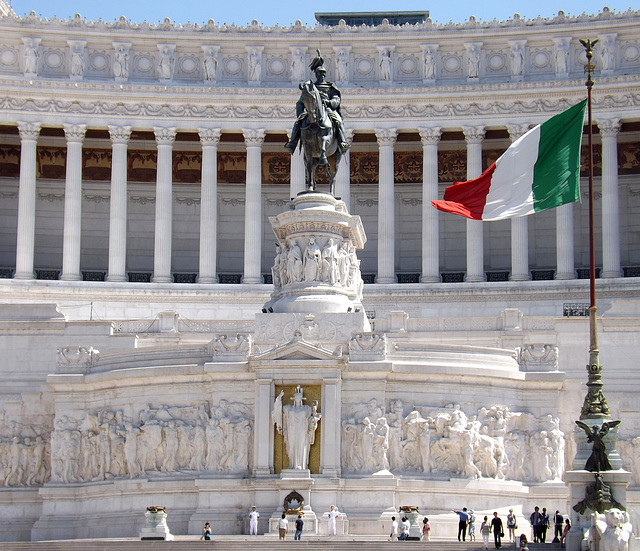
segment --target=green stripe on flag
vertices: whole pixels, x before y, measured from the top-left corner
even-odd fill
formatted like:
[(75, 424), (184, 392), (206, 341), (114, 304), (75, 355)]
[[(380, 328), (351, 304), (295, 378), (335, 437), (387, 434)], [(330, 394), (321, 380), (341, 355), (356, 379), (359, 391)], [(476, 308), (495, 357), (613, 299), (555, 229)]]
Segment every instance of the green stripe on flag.
[(579, 186), (580, 170), (580, 150), (586, 104), (586, 99), (541, 124), (538, 157), (534, 167), (533, 187), (534, 208), (536, 212), (556, 207), (568, 203), (578, 201), (580, 194)]

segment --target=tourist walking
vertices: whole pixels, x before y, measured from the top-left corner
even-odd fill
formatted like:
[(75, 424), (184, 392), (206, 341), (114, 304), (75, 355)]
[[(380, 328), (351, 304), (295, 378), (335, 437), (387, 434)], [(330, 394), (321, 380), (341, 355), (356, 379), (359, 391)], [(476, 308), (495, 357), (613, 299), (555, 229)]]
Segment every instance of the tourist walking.
[(279, 521), (279, 540), (284, 540), (286, 539), (286, 535), (288, 532), (288, 521), (286, 518), (286, 513), (282, 513), (281, 519)]
[(392, 517), (392, 522), (390, 536), (389, 540), (392, 541), (396, 541), (398, 538), (398, 521), (397, 521), (395, 516)]
[(491, 527), (488, 521), (488, 517), (485, 516), (480, 528), (480, 533), (482, 536), (484, 544), (484, 549), (488, 551), (489, 536), (491, 532)]
[(250, 535), (257, 535), (259, 514), (256, 509), (256, 506), (252, 506), (251, 510), (249, 514), (250, 524), (250, 532), (249, 530)]
[(550, 519), (548, 514), (546, 508), (543, 508), (541, 513), (542, 517), (542, 522), (540, 528), (540, 542), (545, 544), (546, 540), (546, 534), (548, 529), (550, 525)]
[(466, 506), (461, 510), (463, 511), (451, 510), (459, 516), (458, 533), (458, 541), (466, 541), (466, 534), (469, 517)]
[(554, 536), (553, 543), (558, 543), (562, 540), (563, 530), (564, 519), (562, 514), (557, 510), (554, 516)]
[(517, 527), (516, 516), (513, 512), (513, 509), (509, 509), (509, 513), (507, 516), (507, 527), (509, 535), (510, 541), (512, 543), (516, 541), (516, 533)]
[(469, 511), (468, 530), (468, 534), (470, 538), (470, 541), (474, 541), (476, 540), (475, 531), (475, 517), (474, 512), (471, 508)]
[(571, 528), (571, 523), (569, 518), (565, 519), (565, 524), (561, 540), (561, 548), (565, 548), (566, 546), (566, 539), (567, 535)]
[(494, 511), (493, 515), (493, 519), (491, 521), (491, 529), (494, 535), (495, 548), (500, 550), (501, 546), (501, 540), (503, 536), (504, 538), (503, 525), (502, 520), (498, 517), (498, 513)]
[(337, 519), (339, 513), (337, 509), (334, 505), (331, 505), (329, 514), (328, 529), (328, 534), (335, 536), (337, 533), (336, 519)]
[(303, 531), (303, 527), (304, 523), (301, 515), (298, 515), (298, 516), (295, 522), (295, 526), (296, 532), (295, 530), (294, 540), (301, 540), (301, 536)]
[(540, 529), (542, 522), (542, 515), (539, 510), (539, 506), (536, 506), (533, 513), (530, 516), (530, 523), (532, 527), (533, 535), (533, 539), (534, 543), (538, 543), (540, 540)]
[(430, 526), (429, 519), (425, 517), (423, 520), (422, 535), (422, 541), (430, 541), (430, 532), (431, 528)]

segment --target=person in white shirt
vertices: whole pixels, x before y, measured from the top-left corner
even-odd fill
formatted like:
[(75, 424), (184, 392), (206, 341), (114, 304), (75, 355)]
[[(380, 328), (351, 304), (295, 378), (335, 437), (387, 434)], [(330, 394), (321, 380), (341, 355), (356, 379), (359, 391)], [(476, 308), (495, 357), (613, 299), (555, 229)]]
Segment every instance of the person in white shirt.
[(281, 518), (279, 521), (279, 540), (285, 540), (286, 536), (288, 532), (288, 521), (286, 518), (286, 513), (283, 513)]
[(335, 536), (337, 532), (336, 524), (336, 520), (339, 514), (337, 509), (333, 504), (330, 508), (328, 526), (328, 534)]
[(257, 506), (252, 506), (251, 511), (249, 515), (250, 523), (250, 535), (257, 535), (258, 525), (259, 512), (257, 512), (256, 507)]
[(398, 523), (395, 516), (393, 516), (392, 519), (392, 523), (390, 537), (390, 541), (396, 541), (398, 537)]

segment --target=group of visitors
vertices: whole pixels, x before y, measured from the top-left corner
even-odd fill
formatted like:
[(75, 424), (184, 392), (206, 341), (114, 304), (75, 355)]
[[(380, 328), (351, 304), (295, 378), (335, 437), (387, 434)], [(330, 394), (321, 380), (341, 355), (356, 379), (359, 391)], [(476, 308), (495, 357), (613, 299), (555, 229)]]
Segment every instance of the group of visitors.
[(486, 550), (488, 549), (489, 541), (489, 537), (492, 533), (494, 537), (495, 548), (500, 550), (502, 543), (502, 539), (504, 536), (504, 529), (502, 519), (499, 517), (497, 512), (494, 512), (491, 521), (489, 521), (488, 516), (485, 515), (482, 523), (480, 529), (481, 534), (483, 538), (484, 548)]
[[(545, 507), (541, 510), (536, 506), (530, 516), (530, 523), (532, 527), (533, 539), (534, 543), (546, 543), (547, 532), (551, 527), (551, 519)], [(571, 523), (569, 518), (565, 519), (558, 509), (553, 517), (554, 535), (553, 543), (560, 543), (563, 548), (565, 545), (565, 540), (571, 527)]]
[[(395, 516), (392, 516), (391, 532), (389, 537), (389, 541), (400, 541), (407, 540), (410, 535), (410, 522), (407, 516), (403, 516), (399, 522), (397, 521)], [(421, 541), (430, 541), (430, 534), (431, 528), (428, 517), (424, 517), (421, 531), (422, 533), (420, 537)]]

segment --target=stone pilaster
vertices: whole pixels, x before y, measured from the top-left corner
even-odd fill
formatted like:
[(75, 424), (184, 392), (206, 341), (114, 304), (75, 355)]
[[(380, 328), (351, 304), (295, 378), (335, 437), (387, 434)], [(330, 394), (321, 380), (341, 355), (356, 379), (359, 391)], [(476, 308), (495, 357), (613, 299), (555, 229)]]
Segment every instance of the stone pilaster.
[(218, 220), (217, 197), (218, 188), (217, 175), (217, 149), (221, 134), (221, 129), (199, 129), (200, 140), (202, 148), (201, 183), (200, 237), (199, 276), (198, 283), (217, 283), (217, 232)]
[[(342, 199), (348, 211), (350, 211), (350, 198), (351, 194), (350, 185), (350, 156), (351, 148), (342, 157), (336, 176), (336, 185), (335, 190), (336, 196)], [(347, 129), (345, 132), (347, 141), (351, 146), (355, 133), (353, 129)]]
[(65, 195), (63, 237), (63, 254), (62, 273), (60, 279), (68, 281), (76, 281), (81, 279), (80, 268), (82, 207), (82, 145), (86, 130), (86, 125), (65, 124), (64, 129), (67, 145)]
[(20, 171), (18, 205), (16, 264), (15, 279), (34, 279), (35, 226), (36, 196), (36, 145), (40, 130), (40, 123), (19, 122), (18, 126), (21, 142)]
[(387, 284), (396, 282), (395, 269), (395, 209), (394, 186), (394, 147), (397, 137), (397, 129), (376, 129), (376, 135), (379, 147), (378, 224), (378, 268), (377, 283)]
[[(468, 219), (466, 223), (467, 245), (467, 271), (465, 280), (468, 282), (480, 282), (485, 280), (484, 269), (483, 222), (482, 221)], [(476, 126), (474, 127), (464, 127), (463, 129), (467, 146), (467, 179), (470, 180), (476, 178), (482, 174), (482, 142), (485, 132), (484, 126)]]
[(157, 157), (155, 228), (154, 265), (154, 273), (152, 281), (156, 283), (167, 283), (172, 282), (171, 266), (172, 254), (172, 150), (177, 128), (154, 127), (158, 152)]
[(440, 282), (439, 250), (439, 212), (433, 207), (431, 202), (438, 199), (438, 146), (441, 136), (441, 129), (433, 127), (419, 129), (423, 150), (423, 175), (422, 198), (422, 268), (421, 283)]
[(322, 403), (322, 410), (323, 414), (322, 429), (321, 463), (320, 468), (322, 474), (336, 477), (340, 476), (341, 470), (341, 439), (335, 435), (340, 435), (342, 430), (340, 417), (341, 407), (341, 382), (339, 378), (326, 378), (323, 380)]
[(111, 187), (109, 233), (109, 263), (107, 281), (126, 281), (126, 254), (127, 232), (127, 151), (131, 130), (131, 126), (109, 126), (109, 130), (112, 146)]
[[(529, 234), (528, 230), (529, 220), (529, 216), (516, 217), (511, 219), (511, 272), (510, 279), (513, 281), (525, 281), (531, 279), (529, 268), (529, 245), (528, 238)], [(520, 124), (518, 125), (507, 125), (508, 132), (512, 143), (516, 141), (529, 130), (529, 124)]]
[(262, 284), (261, 269), (262, 228), (261, 177), (261, 152), (266, 133), (265, 129), (243, 129), (247, 151), (246, 174), (245, 234), (244, 253), (244, 273), (242, 283), (247, 284)]
[(254, 476), (268, 476), (273, 474), (273, 426), (271, 413), (271, 409), (274, 399), (272, 390), (273, 382), (271, 378), (256, 379), (255, 386), (255, 409), (254, 432), (254, 458), (253, 462), (254, 468)]
[(618, 174), (618, 162), (617, 139), (620, 129), (620, 119), (610, 119), (608, 120), (601, 120), (597, 122), (602, 142), (602, 233), (603, 269), (601, 277), (612, 278), (621, 277), (620, 242), (620, 220)]

